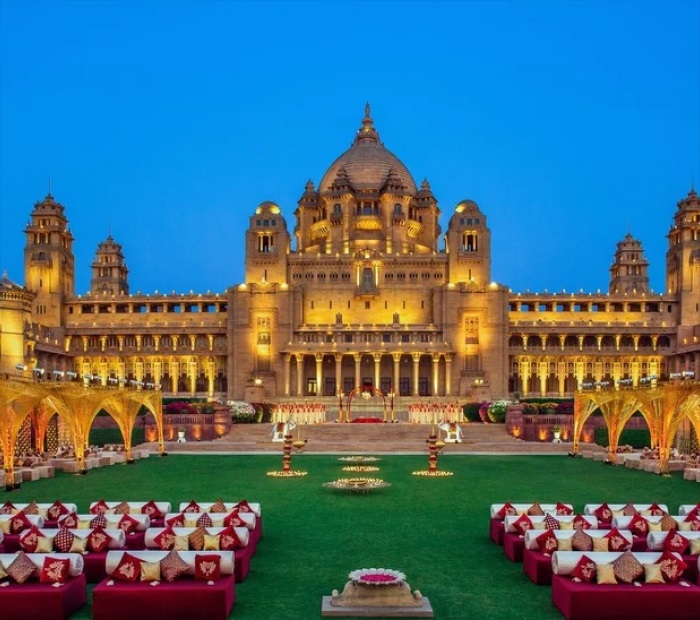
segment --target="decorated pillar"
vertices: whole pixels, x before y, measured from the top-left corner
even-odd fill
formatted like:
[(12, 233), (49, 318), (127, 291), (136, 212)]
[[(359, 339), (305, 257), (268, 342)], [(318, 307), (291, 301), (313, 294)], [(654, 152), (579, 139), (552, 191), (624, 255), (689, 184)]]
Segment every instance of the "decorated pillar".
[(342, 354), (337, 353), (334, 355), (335, 365), (335, 377), (336, 393), (340, 393), (342, 390)]
[(433, 353), (432, 358), (432, 396), (438, 396), (439, 380), (439, 364), (440, 354), (436, 353)]
[(297, 372), (297, 397), (302, 397), (303, 393), (303, 354), (299, 353), (294, 354), (296, 358)]
[(360, 365), (361, 361), (361, 353), (354, 353), (353, 356), (355, 363), (355, 387), (361, 387), (361, 369)]
[(317, 353), (315, 354), (316, 370), (316, 396), (319, 397), (321, 396), (323, 392), (322, 388), (323, 374), (323, 354)]
[(392, 353), (393, 365), (393, 382), (394, 392), (398, 394), (400, 383), (400, 367), (401, 353)]
[(449, 353), (445, 355), (445, 362), (446, 366), (445, 371), (445, 396), (449, 397), (451, 394), (452, 367), (453, 354)]
[(380, 383), (380, 371), (381, 357), (382, 357), (381, 353), (373, 353), (374, 365), (374, 385), (375, 389), (379, 389)]
[(291, 357), (289, 353), (283, 353), (282, 358), (283, 356), (284, 379), (284, 383), (283, 392), (284, 396), (289, 397), (290, 395), (290, 369)]
[(413, 395), (418, 397), (419, 393), (419, 371), (420, 353), (412, 353), (413, 369), (412, 377), (413, 389)]

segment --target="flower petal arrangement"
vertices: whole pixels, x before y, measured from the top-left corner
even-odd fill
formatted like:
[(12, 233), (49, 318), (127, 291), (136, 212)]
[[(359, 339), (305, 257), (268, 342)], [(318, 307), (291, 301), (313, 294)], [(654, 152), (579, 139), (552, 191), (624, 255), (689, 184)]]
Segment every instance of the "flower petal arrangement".
[(403, 583), (406, 578), (405, 574), (397, 570), (380, 568), (365, 568), (355, 570), (349, 573), (348, 577), (354, 582), (366, 585), (377, 586), (397, 585)]

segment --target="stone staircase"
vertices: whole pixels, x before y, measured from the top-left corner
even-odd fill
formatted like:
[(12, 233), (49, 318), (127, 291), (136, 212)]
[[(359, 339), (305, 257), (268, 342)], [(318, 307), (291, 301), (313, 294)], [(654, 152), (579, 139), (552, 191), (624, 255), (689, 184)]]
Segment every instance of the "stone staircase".
[[(431, 431), (431, 425), (404, 423), (359, 424), (355, 423), (325, 423), (310, 425), (300, 425), (293, 433), (295, 439), (299, 437), (308, 440), (304, 449), (305, 453), (427, 453), (427, 439)], [(462, 424), (463, 442), (459, 444), (447, 444), (444, 453), (565, 454), (572, 448), (570, 443), (555, 444), (548, 442), (525, 442), (514, 438), (506, 433), (504, 424)], [(220, 452), (229, 453), (282, 452), (282, 444), (271, 442), (272, 424), (244, 424), (233, 426), (229, 434), (219, 439), (207, 442), (167, 443), (167, 451), (172, 452)], [(440, 437), (444, 438), (444, 433), (439, 432)]]

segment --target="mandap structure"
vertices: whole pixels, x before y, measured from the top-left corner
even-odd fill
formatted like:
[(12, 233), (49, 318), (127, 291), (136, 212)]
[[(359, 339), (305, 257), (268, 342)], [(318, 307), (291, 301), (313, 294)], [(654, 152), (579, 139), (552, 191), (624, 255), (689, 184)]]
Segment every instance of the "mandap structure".
[(644, 417), (650, 432), (651, 448), (659, 450), (660, 474), (667, 474), (671, 448), (681, 424), (687, 419), (693, 426), (697, 437), (700, 438), (700, 382), (684, 380), (661, 383), (648, 387), (599, 390), (591, 392), (580, 391), (575, 394), (574, 415), (573, 454), (578, 454), (581, 431), (588, 418), (597, 410), (601, 412), (606, 424), (609, 436), (608, 459), (615, 464), (617, 458), (617, 448), (622, 430), (634, 413), (638, 412)]
[(44, 437), (49, 420), (56, 414), (62, 418), (70, 431), (73, 442), (78, 472), (86, 473), (85, 455), (90, 429), (97, 414), (102, 410), (106, 411), (116, 422), (123, 437), (127, 461), (131, 461), (131, 435), (140, 409), (145, 406), (154, 416), (158, 430), (159, 453), (164, 454), (162, 399), (160, 393), (127, 387), (112, 388), (96, 387), (70, 382), (33, 382), (10, 379), (0, 379), (0, 443), (6, 480), (14, 481), (14, 460), (17, 437), (25, 420), (29, 417), (37, 438)]

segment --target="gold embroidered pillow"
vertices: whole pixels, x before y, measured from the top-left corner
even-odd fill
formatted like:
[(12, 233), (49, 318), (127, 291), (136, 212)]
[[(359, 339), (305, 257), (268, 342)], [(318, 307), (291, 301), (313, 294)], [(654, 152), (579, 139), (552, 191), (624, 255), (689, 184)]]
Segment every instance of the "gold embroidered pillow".
[(86, 553), (87, 549), (87, 542), (88, 542), (87, 538), (79, 538), (78, 536), (74, 536), (71, 546), (69, 550), (70, 553), (78, 553), (82, 554)]
[(140, 566), (140, 581), (146, 581), (150, 582), (155, 581), (160, 581), (161, 577), (161, 566), (160, 562), (149, 562), (141, 561)]
[(645, 583), (665, 583), (661, 570), (661, 566), (658, 564), (650, 564), (652, 565), (644, 564), (644, 571)]
[(545, 514), (542, 508), (541, 507), (539, 502), (536, 502), (528, 509), (527, 514), (530, 516), (542, 516)]
[(573, 550), (572, 543), (572, 539), (570, 538), (560, 538), (562, 539), (558, 539), (558, 550), (561, 551), (571, 551)]
[(218, 551), (220, 548), (220, 535), (212, 535), (204, 534), (204, 542), (203, 551)]
[(697, 539), (692, 539), (690, 540), (690, 544), (689, 551), (691, 555), (700, 555), (700, 539), (695, 538)]
[(204, 545), (204, 541), (205, 531), (203, 527), (199, 527), (188, 536), (190, 549), (192, 550), (199, 551), (203, 550)]
[(42, 536), (37, 537), (37, 542), (35, 552), (38, 553), (49, 553), (53, 552), (54, 548), (54, 537)]
[(20, 551), (12, 563), (5, 569), (8, 576), (17, 583), (21, 584), (26, 582), (38, 568), (23, 551)]
[(174, 550), (169, 552), (167, 556), (160, 561), (160, 571), (163, 578), (170, 583), (188, 571), (188, 565), (177, 552)]
[(212, 506), (209, 511), (209, 512), (214, 513), (227, 513), (228, 511), (224, 503), (221, 499), (217, 499), (217, 500)]
[(593, 552), (609, 552), (609, 543), (607, 538), (603, 536), (604, 537), (592, 537)]
[(659, 522), (661, 527), (661, 531), (668, 531), (672, 529), (678, 529), (678, 524), (676, 520), (672, 516), (668, 515), (664, 515)]
[(626, 583), (628, 584), (640, 578), (644, 573), (644, 567), (635, 557), (630, 551), (626, 551), (613, 561), (614, 573), (618, 582)]
[(615, 585), (618, 583), (615, 576), (614, 568), (612, 564), (596, 564), (596, 579), (598, 584), (607, 585)]
[(593, 538), (582, 530), (578, 529), (574, 534), (571, 540), (573, 550), (578, 551), (593, 551)]
[(189, 550), (189, 538), (186, 536), (175, 536), (173, 545), (172, 549), (176, 551), (185, 551)]
[(129, 505), (126, 501), (122, 501), (113, 508), (113, 513), (116, 514), (122, 514), (120, 515), (130, 514), (130, 509)]

